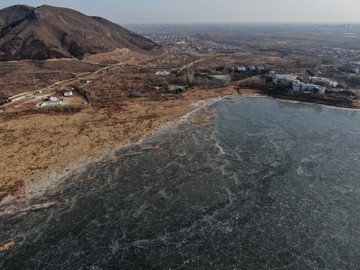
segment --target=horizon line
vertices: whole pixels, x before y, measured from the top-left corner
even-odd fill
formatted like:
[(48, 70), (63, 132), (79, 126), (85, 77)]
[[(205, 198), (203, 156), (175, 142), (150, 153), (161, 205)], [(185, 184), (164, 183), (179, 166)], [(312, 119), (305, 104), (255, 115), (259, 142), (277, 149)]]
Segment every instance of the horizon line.
[(358, 22), (125, 22), (117, 22), (117, 23), (125, 25), (209, 25), (220, 24), (224, 25), (229, 24), (227, 25), (232, 24), (255, 25), (359, 25), (360, 27), (360, 21)]

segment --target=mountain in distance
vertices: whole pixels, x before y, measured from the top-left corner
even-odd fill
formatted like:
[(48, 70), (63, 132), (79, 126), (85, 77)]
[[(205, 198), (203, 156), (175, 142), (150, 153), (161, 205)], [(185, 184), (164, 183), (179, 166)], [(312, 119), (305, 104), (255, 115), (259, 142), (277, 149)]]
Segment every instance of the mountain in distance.
[(0, 60), (4, 61), (9, 60), (13, 60), (34, 59), (41, 60), (53, 58), (81, 58), (87, 54), (93, 54), (113, 51), (119, 48), (127, 48), (131, 50), (145, 53), (158, 51), (161, 46), (141, 36), (103, 18), (87, 16), (77, 11), (66, 8), (62, 8), (45, 5), (35, 8), (23, 5), (16, 5), (0, 10)]

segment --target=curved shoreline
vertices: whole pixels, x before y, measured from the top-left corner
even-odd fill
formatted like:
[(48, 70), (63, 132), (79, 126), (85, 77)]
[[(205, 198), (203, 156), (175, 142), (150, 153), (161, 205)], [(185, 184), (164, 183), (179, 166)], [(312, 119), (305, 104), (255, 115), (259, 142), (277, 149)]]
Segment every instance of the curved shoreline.
[(360, 109), (360, 101), (356, 99), (356, 102), (352, 103), (343, 103), (339, 101), (340, 102), (333, 102), (330, 100), (325, 100), (327, 99), (321, 100), (313, 99), (306, 97), (306, 98), (299, 96), (276, 95), (268, 94), (264, 93), (266, 96), (280, 100), (285, 100), (294, 102), (298, 102), (307, 104), (315, 104), (322, 105), (330, 107), (343, 108), (352, 110), (356, 110)]
[[(205, 96), (201, 92), (196, 95), (190, 92), (191, 97), (186, 99), (175, 100), (173, 105), (176, 104), (181, 107), (180, 113), (167, 115), (164, 119), (164, 115), (160, 116), (161, 120), (153, 118), (151, 128), (146, 128), (142, 129), (143, 125), (139, 127), (140, 133), (132, 134), (136, 136), (123, 138), (111, 144), (101, 145), (97, 150), (86, 155), (79, 152), (79, 155), (64, 162), (58, 162), (55, 166), (37, 174), (35, 181), (25, 181), (23, 187), (13, 194), (7, 194), (0, 202), (0, 216), (6, 214), (17, 212), (26, 211), (23, 209), (33, 210), (32, 200), (41, 198), (46, 194), (48, 195), (56, 191), (57, 187), (69, 178), (82, 172), (91, 164), (111, 162), (115, 153), (128, 147), (141, 144), (147, 138), (166, 131), (167, 129), (172, 128), (178, 124), (186, 122), (197, 112), (220, 100), (229, 99), (231, 100), (232, 96), (237, 96), (232, 89), (228, 88), (221, 91), (214, 91), (209, 95)], [(242, 94), (242, 96), (253, 97), (263, 97), (274, 98), (282, 102), (312, 104), (320, 105), (337, 109), (354, 110), (360, 110), (332, 106), (308, 102), (304, 102), (295, 100), (282, 99), (260, 94), (256, 91), (249, 90), (246, 94)], [(164, 101), (144, 101), (152, 103), (152, 106), (162, 106)], [(35, 210), (42, 207), (42, 204), (33, 206)], [(50, 208), (57, 203), (49, 204)], [(137, 101), (133, 106), (138, 106)], [(162, 113), (168, 113), (164, 109)], [(134, 128), (137, 125), (132, 123)], [(50, 202), (43, 202), (46, 205)], [(124, 124), (119, 126), (124, 128)], [(144, 115), (140, 113), (139, 117)], [(97, 134), (89, 134), (95, 136)]]
[[(42, 207), (42, 204), (33, 203), (34, 199), (39, 200), (45, 195), (55, 192), (57, 187), (71, 176), (76, 175), (84, 171), (89, 164), (109, 162), (114, 158), (114, 153), (131, 146), (140, 144), (147, 138), (183, 122), (186, 122), (194, 113), (227, 96), (234, 93), (233, 89), (230, 87), (212, 91), (202, 90), (198, 90), (194, 92), (188, 92), (179, 99), (171, 101), (136, 101), (130, 105), (132, 107), (126, 112), (118, 112), (112, 123), (103, 122), (98, 126), (89, 128), (89, 130), (84, 134), (95, 140), (98, 133), (108, 139), (101, 145), (96, 145), (97, 149), (91, 148), (92, 140), (88, 141), (82, 146), (87, 147), (87, 153), (76, 145), (82, 137), (77, 139), (73, 137), (67, 138), (70, 139), (76, 148), (75, 153), (71, 153), (73, 158), (65, 159), (54, 159), (56, 163), (52, 167), (42, 170), (39, 164), (40, 169), (38, 173), (31, 176), (32, 178), (24, 182), (22, 186), (13, 193), (9, 192), (0, 202), (0, 216), (6, 214), (24, 211), (24, 209), (35, 210)], [(8, 162), (8, 166), (18, 166), (22, 165), (26, 170), (31, 170), (31, 160), (26, 164), (18, 164), (15, 162)], [(13, 177), (16, 179), (23, 178), (25, 174), (24, 171), (18, 170), (18, 174), (14, 169)], [(118, 132), (119, 128), (123, 132), (117, 136), (118, 140), (110, 141), (113, 133)], [(22, 116), (29, 121), (35, 121), (37, 116)], [(42, 160), (43, 163), (52, 158), (48, 153)], [(59, 151), (58, 147), (51, 145), (52, 152)], [(52, 119), (57, 116), (40, 116), (40, 119), (47, 118)], [(82, 121), (76, 121), (77, 128), (81, 129)], [(57, 134), (56, 140), (66, 140), (66, 138), (61, 138), (61, 134)], [(149, 110), (158, 112), (150, 115), (149, 115)], [(120, 117), (127, 120), (124, 122), (119, 121)], [(79, 112), (81, 120), (85, 117)], [(73, 117), (77, 120), (76, 116), (66, 116), (69, 118)], [(27, 146), (31, 147), (31, 143), (27, 142)], [(0, 187), (4, 187), (4, 183), (0, 183)], [(69, 144), (65, 149), (72, 148)], [(20, 141), (27, 139), (19, 137)], [(94, 119), (92, 119), (94, 125), (96, 124)], [(125, 119), (127, 115), (130, 119)], [(44, 206), (48, 203), (44, 201)], [(18, 118), (12, 121), (18, 121)], [(54, 204), (49, 205), (51, 208)], [(35, 139), (31, 139), (36, 143)]]

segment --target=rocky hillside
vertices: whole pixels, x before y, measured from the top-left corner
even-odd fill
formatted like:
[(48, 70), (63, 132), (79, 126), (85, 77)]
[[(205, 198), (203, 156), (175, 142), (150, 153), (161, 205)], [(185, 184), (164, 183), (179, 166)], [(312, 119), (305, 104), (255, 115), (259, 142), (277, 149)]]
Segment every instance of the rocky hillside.
[(34, 8), (29, 6), (23, 5), (15, 5), (17, 6), (13, 6), (0, 10), (0, 28), (1, 28), (13, 22), (15, 22), (20, 20), (27, 16)]
[(145, 52), (155, 52), (159, 50), (160, 46), (149, 40), (116, 24), (99, 17), (90, 17), (71, 9), (54, 7), (45, 5), (35, 8), (22, 5), (18, 5), (0, 10), (0, 60), (10, 60), (33, 59), (41, 60), (52, 58), (72, 57), (81, 58), (87, 54), (93, 54), (112, 51), (118, 48), (127, 48), (134, 51)]

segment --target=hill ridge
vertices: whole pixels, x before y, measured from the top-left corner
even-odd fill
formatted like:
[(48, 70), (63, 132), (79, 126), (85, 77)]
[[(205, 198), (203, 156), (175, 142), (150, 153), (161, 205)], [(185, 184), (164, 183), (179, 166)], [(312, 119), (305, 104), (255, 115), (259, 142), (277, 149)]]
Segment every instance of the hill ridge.
[(119, 48), (127, 48), (134, 51), (147, 53), (157, 51), (160, 47), (159, 45), (106, 19), (95, 16), (91, 17), (74, 10), (67, 8), (61, 8), (48, 5), (43, 5), (35, 8), (23, 5), (16, 5), (0, 10), (0, 60), (12, 60), (35, 59), (40, 60), (52, 58), (72, 57), (81, 58), (87, 54), (93, 54), (113, 51)]

